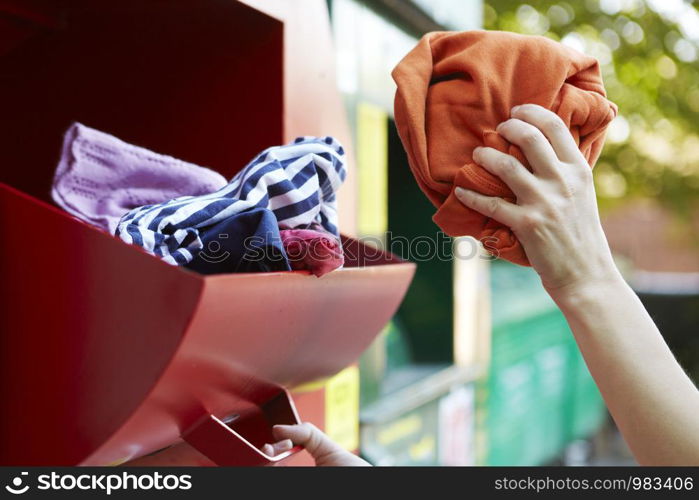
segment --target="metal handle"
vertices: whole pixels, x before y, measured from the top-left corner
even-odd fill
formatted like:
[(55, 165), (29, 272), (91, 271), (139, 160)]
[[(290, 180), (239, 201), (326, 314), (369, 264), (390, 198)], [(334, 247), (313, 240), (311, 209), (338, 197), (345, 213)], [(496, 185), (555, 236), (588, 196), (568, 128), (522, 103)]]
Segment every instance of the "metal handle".
[(242, 415), (227, 419), (221, 419), (209, 414), (203, 416), (182, 435), (184, 440), (216, 464), (223, 466), (250, 466), (273, 465), (301, 450), (301, 447), (295, 447), (291, 450), (276, 456), (269, 456), (259, 449), (263, 444), (273, 442), (272, 426), (278, 424), (296, 424), (300, 422), (296, 409), (290, 396), (286, 390), (282, 390), (279, 394), (257, 408)]

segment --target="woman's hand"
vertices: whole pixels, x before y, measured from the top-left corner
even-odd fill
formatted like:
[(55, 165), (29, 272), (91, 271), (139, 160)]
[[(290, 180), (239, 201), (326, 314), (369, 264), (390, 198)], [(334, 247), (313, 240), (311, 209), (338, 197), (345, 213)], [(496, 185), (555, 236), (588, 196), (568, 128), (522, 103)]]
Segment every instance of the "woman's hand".
[(464, 205), (510, 227), (521, 243), (533, 268), (538, 272), (546, 289), (553, 295), (586, 283), (619, 279), (619, 274), (614, 263), (599, 219), (591, 170), (566, 126), (556, 114), (539, 106), (527, 104), (513, 108), (511, 118), (498, 126), (497, 131), (504, 138), (521, 149), (532, 168), (532, 173), (514, 157), (488, 147), (477, 148), (473, 154), (474, 161), (506, 183), (517, 197), (516, 205), (500, 198), (487, 196), (457, 187), (455, 194)]
[(501, 136), (521, 148), (532, 168), (531, 173), (514, 158), (490, 148), (481, 148), (474, 153), (474, 160), (506, 183), (517, 196), (517, 205), (471, 192), (460, 191), (456, 194), (465, 205), (510, 227), (521, 242), (532, 265), (539, 273), (546, 288), (564, 313), (587, 365), (601, 392), (613, 417), (639, 463), (643, 465), (698, 465), (699, 459), (699, 392), (681, 368), (637, 296), (621, 278), (614, 264), (599, 220), (590, 168), (564, 124), (554, 113), (533, 105), (524, 105), (512, 109), (512, 118), (497, 127)]
[(278, 441), (273, 444), (266, 444), (261, 450), (267, 454), (273, 456), (289, 450), (295, 445), (303, 446), (315, 460), (317, 466), (370, 466), (369, 463), (349, 452), (333, 441), (325, 434), (312, 424), (308, 423), (297, 425), (277, 425), (273, 427), (273, 435)]

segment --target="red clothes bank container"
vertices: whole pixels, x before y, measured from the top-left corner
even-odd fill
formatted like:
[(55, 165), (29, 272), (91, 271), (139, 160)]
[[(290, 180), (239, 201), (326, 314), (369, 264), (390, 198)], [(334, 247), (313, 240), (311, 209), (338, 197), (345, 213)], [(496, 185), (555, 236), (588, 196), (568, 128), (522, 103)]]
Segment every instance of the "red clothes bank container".
[[(76, 120), (133, 143), (215, 169), (229, 178), (258, 151), (302, 135), (335, 135), (347, 141), (340, 98), (319, 72), (328, 56), (329, 33), (322, 0), (308, 2), (307, 19), (320, 19), (323, 31), (316, 34), (294, 36), (283, 21), (234, 0), (124, 0), (111, 2), (0, 0), (0, 276), (0, 463), (7, 465), (102, 465), (136, 458), (185, 440), (216, 463), (232, 466), (274, 463), (257, 449), (271, 438), (271, 424), (295, 422), (299, 417), (285, 388), (330, 376), (357, 359), (397, 308), (412, 278), (414, 266), (345, 237), (346, 267), (318, 279), (306, 272), (202, 276), (167, 264), (46, 204), (64, 130)], [(295, 54), (304, 45), (321, 48), (317, 60), (311, 52)]]

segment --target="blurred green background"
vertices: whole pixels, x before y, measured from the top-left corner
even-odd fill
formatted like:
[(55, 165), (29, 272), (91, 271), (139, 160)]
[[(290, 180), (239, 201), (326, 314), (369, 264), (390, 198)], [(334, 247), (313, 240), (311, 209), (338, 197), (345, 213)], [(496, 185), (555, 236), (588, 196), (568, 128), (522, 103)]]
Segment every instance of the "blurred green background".
[(619, 105), (620, 114), (609, 130), (607, 143), (596, 169), (597, 191), (603, 209), (623, 202), (633, 196), (646, 196), (656, 198), (671, 208), (675, 214), (687, 216), (695, 206), (699, 193), (699, 66), (698, 62), (699, 22), (698, 2), (674, 0), (589, 0), (562, 2), (547, 0), (531, 0), (525, 3), (508, 0), (491, 0), (484, 3), (484, 28), (547, 36), (558, 40), (597, 58), (600, 62), (609, 98)]
[[(667, 0), (329, 0), (336, 46), (338, 84), (346, 102), (359, 156), (358, 179), (359, 234), (379, 237), (387, 233), (412, 240), (435, 236), (438, 230), (431, 218), (435, 211), (414, 182), (392, 118), (395, 87), (390, 71), (427, 31), (489, 29), (550, 37), (598, 59), (609, 98), (619, 106), (619, 114), (608, 129), (606, 145), (593, 173), (607, 238), (625, 276), (645, 304), (683, 367), (699, 381), (699, 140), (699, 1)], [(484, 464), (497, 465), (572, 464), (629, 464), (634, 463), (614, 427), (562, 314), (544, 291), (535, 271), (501, 261), (489, 262), (484, 272), (447, 259), (420, 261), (415, 278), (397, 316), (361, 360), (361, 453), (374, 463), (386, 465)], [(466, 362), (459, 356), (459, 345), (472, 346), (478, 355)], [(384, 227), (375, 224), (379, 208)], [(457, 317), (489, 321), (458, 322)]]

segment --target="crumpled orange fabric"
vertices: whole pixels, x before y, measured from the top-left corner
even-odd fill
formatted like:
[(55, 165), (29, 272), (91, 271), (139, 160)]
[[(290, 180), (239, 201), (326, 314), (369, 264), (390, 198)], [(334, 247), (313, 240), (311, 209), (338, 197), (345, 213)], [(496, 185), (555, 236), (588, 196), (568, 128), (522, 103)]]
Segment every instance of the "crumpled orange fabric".
[(454, 187), (459, 186), (488, 195), (516, 201), (512, 192), (501, 180), (473, 162), (472, 153), (477, 146), (488, 146), (513, 155), (529, 168), (520, 150), (495, 133), (496, 126), (509, 118), (512, 106), (528, 103), (538, 104), (557, 113), (569, 128), (591, 168), (602, 150), (606, 127), (617, 114), (617, 107), (607, 99), (597, 60), (548, 38), (493, 31), (469, 31), (465, 32), (436, 32), (425, 35), (394, 69), (392, 74), (397, 86), (395, 101), (395, 121), (413, 173), (420, 187), (437, 208), (433, 221), (449, 236), (469, 235), (481, 240), (486, 248), (499, 257), (521, 265), (529, 265), (525, 252), (511, 230), (499, 223), (463, 206), (454, 195)]

